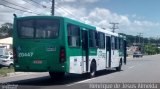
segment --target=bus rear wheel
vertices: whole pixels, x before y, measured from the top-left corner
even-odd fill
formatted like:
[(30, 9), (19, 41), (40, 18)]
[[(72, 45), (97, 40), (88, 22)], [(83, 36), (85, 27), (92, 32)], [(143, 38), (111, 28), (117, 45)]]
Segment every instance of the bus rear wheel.
[(120, 60), (119, 65), (120, 66), (116, 67), (116, 71), (121, 71), (122, 64), (122, 60)]
[(89, 77), (91, 78), (95, 77), (96, 73), (96, 63), (95, 62), (91, 62), (90, 70)]
[(51, 79), (63, 79), (65, 75), (65, 72), (53, 72), (49, 71), (49, 76), (50, 74)]

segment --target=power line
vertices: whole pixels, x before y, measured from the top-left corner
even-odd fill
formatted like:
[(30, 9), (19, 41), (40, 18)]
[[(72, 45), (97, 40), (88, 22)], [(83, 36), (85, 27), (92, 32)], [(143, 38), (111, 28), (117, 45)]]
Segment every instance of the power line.
[[(63, 11), (71, 15), (71, 16), (77, 19), (79, 18), (72, 14), (73, 13), (63, 8), (63, 7), (58, 7), (57, 4), (55, 3), (55, 0), (52, 1), (52, 0), (48, 0), (52, 2), (52, 5), (53, 7), (51, 8), (51, 14), (53, 15), (54, 14), (56, 13), (54, 11), (53, 8), (55, 8), (55, 7), (61, 9)], [(47, 6), (40, 4), (40, 3), (33, 0), (29, 0), (32, 1), (32, 2), (41, 6), (44, 8), (45, 7), (45, 8), (48, 8), (47, 10), (50, 9)], [(25, 0), (25, 2), (26, 2), (33, 5), (33, 4)], [(55, 4), (53, 5), (53, 4)], [(24, 0), (23, 0), (24, 1)], [(54, 13), (53, 12), (54, 12)]]
[[(21, 0), (23, 1), (36, 7), (38, 7), (34, 5), (36, 4), (31, 3), (34, 1), (31, 2), (27, 0)], [(47, 6), (43, 5), (42, 5), (37, 2), (38, 5), (43, 7), (43, 9), (47, 10), (49, 10), (49, 8), (47, 9)], [(45, 7), (45, 8), (44, 9), (44, 7)]]
[(55, 6), (55, 7), (60, 9), (65, 12), (69, 14), (73, 17), (77, 19), (80, 19), (78, 17), (72, 14), (72, 12), (68, 11), (68, 10), (61, 6), (62, 7), (58, 7), (56, 3)]
[(37, 4), (38, 5), (42, 6), (43, 8), (47, 8), (47, 6), (41, 4), (33, 0), (29, 0)]
[[(47, 6), (43, 5), (38, 2), (35, 1), (33, 0), (30, 0), (31, 2), (27, 1), (27, 0), (23, 0), (25, 2), (33, 5), (33, 6), (36, 6), (33, 3), (37, 4), (43, 7), (43, 9), (45, 8), (46, 9), (48, 10), (49, 9)], [(55, 4), (55, 6), (54, 7), (61, 9), (63, 11), (69, 14), (73, 17), (77, 19), (80, 19), (71, 13), (73, 13), (67, 10), (65, 8), (62, 7), (58, 7), (57, 4), (55, 2), (53, 4)], [(54, 0), (52, 1), (52, 0), (50, 0), (52, 3)], [(53, 11), (51, 11), (53, 13)], [(33, 3), (30, 3), (33, 2)], [(48, 8), (48, 9), (47, 8)]]
[[(15, 4), (10, 2), (6, 0), (3, 0), (3, 1), (15, 6), (25, 9), (29, 10), (28, 9), (28, 8)], [(38, 15), (37, 13), (33, 13), (35, 12), (31, 10), (32, 11), (25, 11), (25, 12), (29, 12), (30, 14), (30, 12)], [(20, 10), (24, 12), (24, 11), (25, 10), (18, 9)], [(12, 9), (14, 8), (13, 6)], [(15, 9), (17, 9), (16, 7)], [(10, 7), (10, 6), (9, 5), (9, 7)]]
[(17, 5), (8, 1), (4, 0), (2, 1), (4, 1), (15, 6), (25, 9), (29, 9), (22, 6)]
[(29, 4), (32, 4), (34, 7), (34, 4), (29, 2), (30, 1), (22, 0), (23, 1)]
[[(27, 1), (29, 0), (21, 0), (23, 1), (36, 7), (35, 4), (32, 3), (33, 1), (34, 0)], [(47, 11), (49, 8), (45, 5), (43, 5), (37, 2), (36, 4), (37, 4), (42, 7), (44, 8), (42, 9), (46, 8), (44, 9), (48, 8)], [(33, 2), (35, 3), (35, 1)], [(30, 3), (30, 1), (31, 1), (31, 2)]]
[(42, 14), (38, 14), (33, 12), (20, 9), (9, 6), (8, 6), (4, 4), (0, 4), (1, 5), (5, 7), (12, 8), (10, 9), (18, 10), (24, 12), (32, 13), (37, 15), (41, 15)]
[[(78, 17), (72, 14), (71, 12), (69, 12), (69, 11), (60, 7), (57, 7), (58, 8), (64, 12), (66, 12), (68, 14), (71, 15), (73, 18), (75, 18), (75, 19), (79, 19)], [(56, 6), (55, 6), (56, 7)]]
[[(34, 6), (36, 5), (32, 3), (33, 1), (31, 2), (27, 0), (21, 0), (23, 1)], [(44, 6), (44, 7), (37, 2), (36, 4), (38, 4), (38, 5), (43, 7), (43, 8), (47, 6)], [(36, 2), (34, 2), (34, 3), (35, 3)]]
[[(51, 13), (53, 16), (55, 13), (55, 7), (62, 10), (63, 11), (69, 14), (75, 18), (78, 18), (76, 16), (72, 14), (73, 13), (67, 10), (62, 7), (57, 6), (57, 3), (56, 5), (55, 0), (50, 0), (48, 1), (52, 2)], [(32, 1), (34, 0), (30, 0)]]

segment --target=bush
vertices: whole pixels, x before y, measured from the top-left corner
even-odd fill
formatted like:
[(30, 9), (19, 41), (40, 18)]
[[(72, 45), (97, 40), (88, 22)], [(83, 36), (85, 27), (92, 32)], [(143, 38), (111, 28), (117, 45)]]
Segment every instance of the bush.
[(145, 45), (144, 48), (144, 52), (148, 54), (149, 55), (159, 54), (160, 53), (160, 49), (154, 45), (148, 44), (149, 45)]
[(8, 73), (14, 72), (14, 69), (12, 68), (2, 67), (4, 68), (0, 68), (0, 76), (5, 77), (3, 76), (7, 76), (7, 72)]

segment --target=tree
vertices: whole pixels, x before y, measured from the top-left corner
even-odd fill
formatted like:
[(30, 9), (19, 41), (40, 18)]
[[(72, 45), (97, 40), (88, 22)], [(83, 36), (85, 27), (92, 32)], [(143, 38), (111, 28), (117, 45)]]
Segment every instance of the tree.
[(144, 50), (148, 55), (152, 55), (160, 53), (160, 49), (154, 45), (148, 44), (144, 46)]
[(13, 24), (11, 23), (5, 23), (1, 25), (0, 32), (0, 37), (8, 37), (12, 36), (12, 34)]

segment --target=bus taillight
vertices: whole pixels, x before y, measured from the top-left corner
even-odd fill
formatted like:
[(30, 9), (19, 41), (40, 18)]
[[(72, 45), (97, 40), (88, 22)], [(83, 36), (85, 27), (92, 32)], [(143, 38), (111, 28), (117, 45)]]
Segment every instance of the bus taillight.
[(65, 47), (60, 47), (60, 56), (59, 54), (60, 60), (59, 58), (60, 63), (64, 63), (66, 60), (66, 58)]
[(18, 62), (17, 52), (15, 46), (13, 49), (13, 58), (16, 63)]

